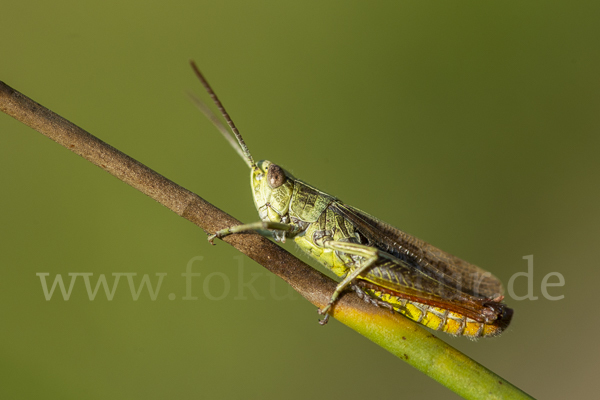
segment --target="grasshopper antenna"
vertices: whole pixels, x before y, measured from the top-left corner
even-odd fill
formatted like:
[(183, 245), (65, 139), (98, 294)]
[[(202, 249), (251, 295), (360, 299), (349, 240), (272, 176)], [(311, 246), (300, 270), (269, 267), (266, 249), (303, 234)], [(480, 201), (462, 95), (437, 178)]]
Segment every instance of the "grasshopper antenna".
[(193, 60), (190, 63), (196, 75), (211, 98), (219, 110), (224, 119), (237, 140), (237, 145), (227, 130), (210, 109), (198, 99), (194, 96), (191, 96), (194, 103), (211, 121), (242, 157), (251, 169), (255, 169), (256, 167), (255, 163), (242, 137), (237, 128), (214, 91)]
[(194, 104), (213, 124), (222, 134), (225, 138), (236, 151), (245, 162), (252, 168), (252, 164), (247, 160), (246, 156), (236, 139), (232, 135), (228, 129), (214, 113), (210, 109), (205, 103), (192, 93), (189, 92), (187, 93), (191, 100)]

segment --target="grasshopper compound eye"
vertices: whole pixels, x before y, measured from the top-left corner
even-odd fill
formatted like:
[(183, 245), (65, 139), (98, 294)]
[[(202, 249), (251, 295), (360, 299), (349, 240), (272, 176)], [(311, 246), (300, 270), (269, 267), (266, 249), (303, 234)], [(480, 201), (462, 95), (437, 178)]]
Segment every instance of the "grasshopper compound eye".
[(284, 183), (286, 178), (285, 173), (281, 167), (275, 164), (271, 164), (268, 169), (268, 175), (267, 173), (268, 182), (269, 186), (273, 189), (280, 187)]

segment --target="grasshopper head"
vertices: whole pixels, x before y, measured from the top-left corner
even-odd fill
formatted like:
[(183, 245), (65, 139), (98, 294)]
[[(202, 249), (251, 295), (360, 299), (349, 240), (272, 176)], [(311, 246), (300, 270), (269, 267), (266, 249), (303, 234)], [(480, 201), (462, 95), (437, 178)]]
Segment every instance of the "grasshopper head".
[(276, 164), (269, 161), (264, 160), (257, 163), (255, 167), (251, 169), (251, 183), (255, 205), (258, 211), (261, 220), (266, 221), (288, 223), (289, 219), (288, 213), (294, 187), (294, 183), (293, 176)]
[[(261, 161), (255, 164), (252, 156), (238, 130), (215, 93), (194, 62), (192, 60), (191, 65), (200, 81), (219, 109), (228, 126), (228, 128), (214, 115), (210, 109), (199, 100), (192, 96), (192, 100), (216, 127), (250, 168), (251, 172), (251, 183), (255, 205), (262, 221), (276, 222), (285, 224), (289, 223), (289, 208), (294, 187), (294, 177), (277, 165), (267, 161)], [(274, 236), (277, 241), (285, 241), (285, 232), (273, 230)]]

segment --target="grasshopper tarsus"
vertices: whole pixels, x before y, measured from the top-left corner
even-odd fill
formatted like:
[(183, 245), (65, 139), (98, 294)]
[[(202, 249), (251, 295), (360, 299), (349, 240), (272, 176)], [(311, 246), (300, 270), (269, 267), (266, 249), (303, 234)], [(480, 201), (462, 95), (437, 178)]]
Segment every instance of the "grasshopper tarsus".
[[(323, 326), (327, 324), (329, 319), (329, 315), (327, 313), (324, 318), (318, 321), (321, 326)], [(320, 309), (318, 310), (319, 314), (321, 314)]]
[(208, 239), (207, 239), (210, 244), (214, 246), (215, 245), (214, 240), (217, 238), (221, 238), (221, 236), (217, 233), (210, 235), (209, 235)]
[(324, 318), (318, 321), (321, 326), (326, 325), (329, 319), (330, 315), (328, 314), (331, 309), (333, 303), (330, 302), (328, 305), (323, 308), (321, 308), (317, 309), (318, 314), (323, 315), (324, 315)]
[(231, 231), (231, 228), (227, 228), (216, 232), (208, 237), (208, 240), (211, 245), (215, 245), (214, 240), (218, 238), (218, 239), (222, 239), (222, 238), (236, 232)]

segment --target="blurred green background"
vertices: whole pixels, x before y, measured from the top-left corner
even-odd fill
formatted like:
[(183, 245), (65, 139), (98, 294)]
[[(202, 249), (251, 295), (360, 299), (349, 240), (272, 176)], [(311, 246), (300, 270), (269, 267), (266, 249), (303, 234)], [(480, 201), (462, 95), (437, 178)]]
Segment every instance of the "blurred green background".
[[(534, 254), (533, 300), (506, 299), (515, 312), (513, 323), (502, 337), (475, 342), (440, 334), (443, 339), (537, 398), (588, 398), (597, 393), (600, 350), (594, 342), (600, 323), (592, 308), (597, 301), (599, 212), (600, 5), (596, 2), (445, 1), (441, 2), (274, 1), (100, 2), (94, 5), (77, 1), (10, 2), (2, 6), (0, 79), (8, 84), (245, 222), (257, 220), (249, 189), (247, 167), (188, 100), (186, 90), (206, 97), (187, 63), (195, 58), (232, 115), (256, 159), (268, 158), (291, 170), (296, 176), (404, 230), (495, 273), (506, 285), (515, 273), (528, 271), (525, 256)], [(298, 398), (457, 398), (453, 393), (335, 321), (321, 328), (315, 308), (277, 279), (224, 244), (209, 247), (204, 232), (80, 158), (5, 115), (0, 115), (2, 187), (0, 223), (0, 397), (29, 399)], [(123, 276), (111, 302), (102, 291), (90, 301), (81, 277), (77, 278), (68, 302), (57, 290), (47, 302), (37, 273), (48, 273), (49, 285), (57, 274), (93, 273), (92, 286), (100, 274), (133, 273), (136, 286), (147, 273), (156, 287), (157, 273), (166, 274), (154, 302), (145, 288), (136, 302)], [(548, 288), (549, 295), (565, 297), (554, 302), (544, 297), (540, 286), (548, 273), (561, 273), (566, 284)], [(200, 277), (193, 278), (193, 300), (185, 300), (185, 281), (181, 276), (190, 260)], [(525, 277), (515, 280), (514, 292), (521, 297), (529, 290)]]

